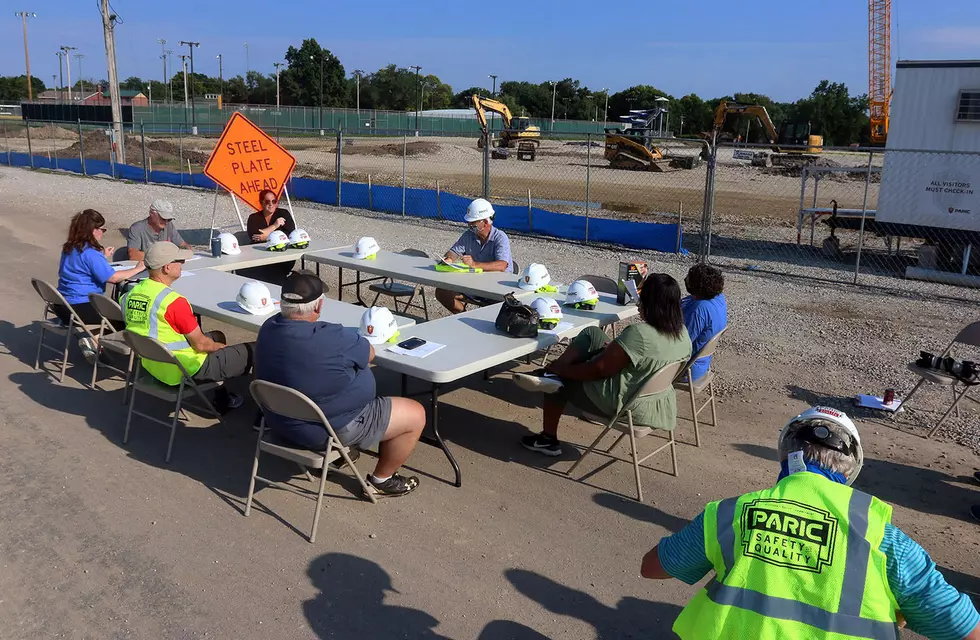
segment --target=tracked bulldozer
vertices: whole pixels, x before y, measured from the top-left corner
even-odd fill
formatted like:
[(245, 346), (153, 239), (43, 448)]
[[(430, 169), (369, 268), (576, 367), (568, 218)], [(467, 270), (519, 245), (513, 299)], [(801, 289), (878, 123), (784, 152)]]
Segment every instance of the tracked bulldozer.
[(630, 115), (621, 117), (627, 123), (624, 128), (606, 128), (604, 156), (609, 162), (609, 167), (614, 169), (661, 172), (673, 169), (690, 169), (699, 164), (700, 157), (669, 157), (654, 143), (660, 131), (654, 125), (658, 118), (666, 114), (666, 110), (659, 108), (631, 111)]

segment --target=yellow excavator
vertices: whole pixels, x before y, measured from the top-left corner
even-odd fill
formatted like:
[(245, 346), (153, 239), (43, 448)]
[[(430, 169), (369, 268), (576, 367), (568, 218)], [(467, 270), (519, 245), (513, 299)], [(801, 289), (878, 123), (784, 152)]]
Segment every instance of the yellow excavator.
[[(754, 116), (760, 121), (767, 140), (772, 147), (773, 154), (763, 152), (757, 153), (752, 161), (752, 165), (767, 166), (771, 162), (773, 166), (800, 166), (813, 163), (817, 158), (816, 154), (821, 153), (824, 141), (822, 136), (812, 134), (810, 123), (783, 123), (778, 132), (764, 105), (746, 105), (724, 101), (721, 101), (715, 111), (713, 129), (711, 133), (704, 136), (711, 140), (717, 140), (729, 116)], [(799, 148), (785, 148), (779, 145), (798, 147)]]
[(540, 144), (540, 128), (530, 124), (530, 119), (526, 117), (514, 117), (507, 106), (502, 102), (476, 95), (472, 95), (471, 100), (484, 135), (478, 140), (478, 148), (483, 149), (484, 139), (488, 133), (488, 124), (486, 112), (498, 113), (503, 121), (504, 128), (499, 134), (499, 138), (495, 138), (492, 143), (493, 147), (516, 148), (521, 142), (528, 142), (534, 145), (535, 150)]

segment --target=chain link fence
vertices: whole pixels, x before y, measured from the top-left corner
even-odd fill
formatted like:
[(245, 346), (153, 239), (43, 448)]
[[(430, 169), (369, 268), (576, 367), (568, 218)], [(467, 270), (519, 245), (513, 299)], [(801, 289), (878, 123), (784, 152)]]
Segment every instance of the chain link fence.
[[(487, 145), (477, 134), (416, 135), (415, 130), (381, 133), (374, 129), (263, 127), (298, 160), (288, 190), (293, 199), (460, 223), (470, 198), (492, 198), (501, 228), (577, 242), (617, 245), (686, 255), (731, 270), (784, 275), (977, 301), (980, 291), (962, 286), (943, 288), (917, 279), (972, 286), (971, 277), (980, 274), (980, 228), (973, 220), (980, 211), (980, 153), (841, 148), (816, 149), (721, 145), (714, 148), (701, 139), (651, 138), (638, 130), (627, 135), (543, 131), (537, 139), (512, 141), (507, 148), (497, 130)], [(126, 124), (121, 142), (108, 124), (73, 124), (0, 120), (0, 163), (188, 187), (215, 188), (202, 171), (221, 133), (162, 123)]]

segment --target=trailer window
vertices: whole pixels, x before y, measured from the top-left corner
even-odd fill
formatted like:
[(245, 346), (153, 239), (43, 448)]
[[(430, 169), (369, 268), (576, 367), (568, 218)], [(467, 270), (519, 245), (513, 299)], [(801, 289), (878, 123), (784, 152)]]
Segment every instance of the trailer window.
[(962, 91), (960, 95), (957, 114), (957, 121), (963, 121), (980, 122), (980, 90)]

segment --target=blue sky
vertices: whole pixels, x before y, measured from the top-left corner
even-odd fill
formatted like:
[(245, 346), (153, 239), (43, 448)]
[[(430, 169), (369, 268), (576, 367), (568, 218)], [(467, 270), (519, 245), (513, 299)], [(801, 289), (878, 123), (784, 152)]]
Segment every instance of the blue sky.
[[(678, 96), (693, 92), (707, 98), (745, 90), (767, 94), (780, 101), (806, 96), (821, 79), (844, 81), (855, 94), (867, 92), (867, 0), (760, 0), (742, 3), (716, 0), (693, 2), (604, 4), (582, 0), (482, 3), (459, 0), (385, 0), (330, 2), (307, 0), (195, 0), (113, 0), (113, 7), (123, 20), (116, 33), (119, 76), (163, 77), (158, 38), (167, 38), (167, 47), (180, 53), (179, 40), (201, 41), (195, 53), (195, 70), (217, 76), (216, 54), (222, 53), (226, 78), (246, 70), (245, 42), (249, 43), (249, 67), (271, 73), (287, 47), (312, 36), (338, 56), (349, 74), (358, 68), (369, 72), (387, 64), (419, 65), (459, 90), (475, 85), (491, 86), (488, 74), (537, 82), (573, 76), (594, 90), (609, 86), (613, 92), (634, 84), (650, 84)], [(980, 58), (980, 3), (975, 0), (893, 0), (892, 50), (894, 59)], [(58, 70), (57, 47), (70, 44), (86, 55), (82, 68), (86, 78), (106, 77), (104, 43), (96, 0), (13, 0), (5, 6), (39, 14), (28, 22), (32, 72), (49, 84)], [(22, 74), (24, 65), (20, 20), (7, 12), (0, 42), (0, 75)]]

